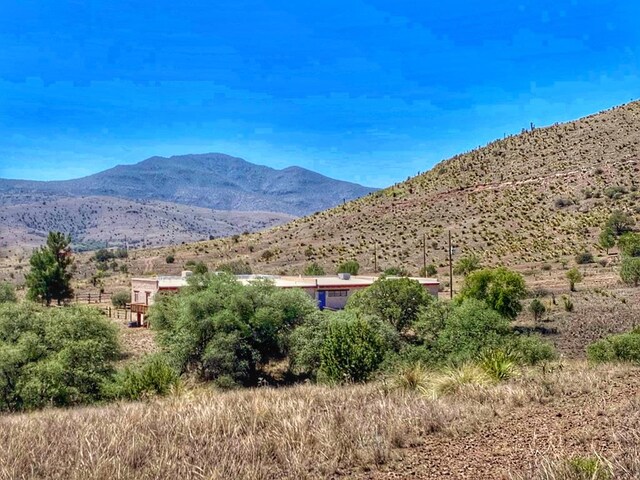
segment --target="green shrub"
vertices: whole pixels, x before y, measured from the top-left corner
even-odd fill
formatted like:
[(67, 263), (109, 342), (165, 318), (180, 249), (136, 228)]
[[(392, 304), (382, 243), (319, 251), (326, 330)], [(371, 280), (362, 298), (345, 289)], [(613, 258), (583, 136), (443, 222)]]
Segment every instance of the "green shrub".
[(466, 276), (473, 272), (482, 268), (480, 257), (475, 254), (469, 254), (471, 255), (464, 256), (459, 259), (454, 266), (453, 271), (456, 275), (462, 275)]
[(437, 275), (437, 268), (435, 264), (430, 264), (426, 266), (425, 271), (423, 276), (427, 276), (434, 277)]
[(575, 267), (571, 269), (566, 273), (566, 277), (569, 281), (570, 287), (570, 291), (575, 291), (575, 284), (578, 283), (582, 282), (583, 278), (582, 273)]
[(594, 258), (592, 253), (587, 251), (581, 253), (576, 256), (575, 260), (577, 264), (589, 264), (594, 262)]
[(15, 292), (15, 288), (12, 283), (6, 282), (0, 282), (0, 304), (5, 303), (13, 303), (17, 302), (17, 297)]
[(359, 270), (360, 266), (358, 262), (355, 260), (351, 260), (341, 263), (336, 271), (339, 273), (348, 273), (352, 275), (358, 275)]
[(144, 360), (142, 364), (136, 367), (126, 367), (117, 373), (113, 379), (104, 385), (103, 390), (105, 398), (118, 399), (137, 400), (151, 396), (158, 395), (165, 395), (180, 384), (180, 379), (176, 370), (169, 362), (166, 358), (160, 355), (154, 355)]
[(359, 382), (368, 380), (382, 362), (385, 348), (383, 337), (376, 330), (369, 321), (346, 312), (341, 312), (330, 317), (326, 329), (326, 334), (320, 348), (320, 367), (319, 372), (322, 378), (331, 382)]
[(93, 402), (100, 398), (102, 384), (110, 378), (114, 371), (112, 362), (120, 356), (116, 327), (95, 309), (88, 307), (77, 307), (45, 309), (29, 304), (16, 305), (7, 303), (0, 305), (0, 410), (20, 410), (38, 408), (46, 406), (61, 406)]
[(480, 358), (479, 366), (493, 381), (498, 382), (504, 381), (514, 377), (517, 373), (517, 365), (518, 359), (516, 356), (504, 349), (495, 349), (485, 351)]
[(165, 260), (167, 264), (173, 264), (175, 261), (175, 256), (172, 254), (170, 254), (166, 256)]
[(534, 320), (536, 321), (540, 320), (546, 311), (546, 307), (545, 306), (538, 298), (534, 298), (530, 304), (529, 308), (530, 312), (534, 315)]
[(543, 341), (540, 337), (531, 335), (520, 335), (512, 338), (508, 343), (508, 350), (519, 359), (520, 363), (531, 365), (535, 365), (545, 361), (554, 360), (557, 356), (555, 349), (550, 343)]
[(514, 319), (519, 314), (522, 309), (520, 301), (526, 295), (526, 289), (523, 277), (519, 274), (502, 267), (491, 269), (484, 269), (470, 273), (466, 278), (462, 289), (459, 296), (463, 299), (468, 298), (484, 301), (487, 305), (507, 318)]
[(395, 266), (388, 268), (384, 270), (383, 274), (384, 276), (401, 277), (408, 277), (409, 275), (408, 271), (403, 267)]
[(563, 303), (563, 307), (565, 311), (569, 312), (573, 312), (574, 308), (574, 304), (571, 298), (565, 295), (563, 295), (562, 299)]
[(640, 234), (629, 232), (622, 235), (618, 240), (618, 244), (619, 248), (623, 255), (634, 257), (640, 257)]
[(621, 361), (624, 362), (640, 362), (640, 330), (637, 329), (627, 333), (609, 336), (593, 343), (587, 347), (587, 358), (591, 361), (596, 363)]
[(620, 272), (620, 276), (623, 282), (629, 285), (634, 285), (636, 288), (640, 282), (640, 257), (623, 257), (622, 264)]
[(306, 276), (320, 276), (325, 275), (325, 271), (318, 263), (314, 262), (309, 264), (305, 267), (303, 274)]
[(125, 308), (126, 304), (131, 302), (131, 296), (130, 292), (125, 290), (120, 291), (116, 292), (112, 295), (111, 300), (113, 306), (117, 308)]

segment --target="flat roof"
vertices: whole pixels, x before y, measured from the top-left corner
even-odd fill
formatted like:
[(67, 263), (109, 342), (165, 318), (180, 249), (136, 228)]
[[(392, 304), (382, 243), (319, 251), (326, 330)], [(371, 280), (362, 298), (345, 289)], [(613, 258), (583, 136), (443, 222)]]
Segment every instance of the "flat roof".
[[(345, 288), (366, 287), (372, 284), (381, 277), (374, 276), (358, 276), (352, 275), (348, 279), (337, 276), (288, 276), (252, 274), (254, 275), (237, 275), (236, 277), (239, 282), (245, 285), (261, 280), (269, 280), (274, 282), (275, 286), (283, 288)], [(157, 277), (150, 277), (134, 278), (131, 280), (144, 280), (157, 279), (159, 289), (168, 288), (179, 288), (187, 285), (187, 281), (188, 277), (178, 276), (159, 276)], [(422, 285), (439, 285), (439, 281), (435, 278), (415, 277), (407, 277), (417, 281)], [(386, 277), (389, 278), (401, 278), (399, 277)]]

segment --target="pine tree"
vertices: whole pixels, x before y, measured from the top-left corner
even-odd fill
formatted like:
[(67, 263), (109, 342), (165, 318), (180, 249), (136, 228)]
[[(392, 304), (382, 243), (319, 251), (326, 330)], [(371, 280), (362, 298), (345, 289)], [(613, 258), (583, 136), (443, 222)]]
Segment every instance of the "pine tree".
[(42, 300), (49, 306), (54, 299), (60, 305), (62, 301), (73, 296), (73, 290), (70, 284), (72, 276), (69, 268), (73, 262), (70, 245), (71, 237), (58, 232), (49, 232), (46, 245), (36, 250), (30, 258), (31, 269), (25, 278), (28, 289), (28, 297), (33, 300)]

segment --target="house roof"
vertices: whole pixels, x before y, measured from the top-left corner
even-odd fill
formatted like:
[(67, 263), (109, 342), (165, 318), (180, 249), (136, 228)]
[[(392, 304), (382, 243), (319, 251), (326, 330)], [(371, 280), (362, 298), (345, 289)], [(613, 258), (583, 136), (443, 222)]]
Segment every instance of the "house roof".
[[(259, 280), (270, 280), (274, 282), (275, 286), (282, 288), (324, 288), (331, 289), (367, 287), (374, 283), (380, 277), (372, 276), (351, 276), (348, 278), (341, 278), (337, 276), (294, 276), (260, 275), (255, 274), (253, 275), (237, 275), (236, 277), (242, 284), (246, 285)], [(183, 276), (157, 276), (158, 289), (168, 289), (179, 288), (187, 285), (187, 277)], [(440, 284), (436, 278), (408, 277), (417, 281), (422, 285), (429, 285), (436, 286)], [(148, 280), (151, 278), (137, 278), (133, 280)]]

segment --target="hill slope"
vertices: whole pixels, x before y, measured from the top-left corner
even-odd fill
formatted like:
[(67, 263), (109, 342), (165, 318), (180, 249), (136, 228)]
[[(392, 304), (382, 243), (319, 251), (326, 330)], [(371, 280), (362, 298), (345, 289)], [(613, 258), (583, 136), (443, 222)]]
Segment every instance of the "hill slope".
[[(602, 224), (613, 209), (624, 209), (639, 218), (640, 202), (637, 190), (640, 174), (640, 102), (629, 104), (575, 121), (534, 130), (493, 142), (482, 148), (456, 156), (407, 181), (348, 203), (242, 239), (237, 243), (225, 238), (208, 243), (204, 254), (204, 246), (188, 245), (177, 248), (177, 261), (196, 256), (211, 263), (234, 257), (243, 257), (252, 263), (255, 271), (296, 273), (309, 261), (317, 261), (330, 270), (343, 259), (356, 258), (365, 270), (373, 271), (376, 251), (378, 269), (402, 265), (415, 273), (422, 265), (423, 235), (426, 240), (427, 262), (444, 266), (447, 253), (447, 231), (452, 231), (456, 256), (477, 251), (487, 263), (518, 264), (553, 261), (572, 256), (583, 250), (596, 251), (596, 240)], [(132, 269), (139, 274), (147, 270), (162, 271), (162, 250), (139, 251)]]
[(61, 197), (93, 196), (107, 196), (139, 200), (158, 200), (221, 210), (260, 211), (278, 212), (299, 216), (326, 209), (376, 190), (352, 183), (335, 180), (299, 167), (291, 167), (279, 170), (253, 164), (241, 159), (222, 154), (209, 154), (174, 156), (169, 158), (153, 157), (134, 165), (120, 165), (108, 170), (75, 180), (46, 182), (0, 179), (0, 195), (21, 195), (46, 194)]

